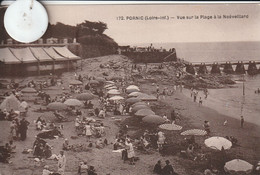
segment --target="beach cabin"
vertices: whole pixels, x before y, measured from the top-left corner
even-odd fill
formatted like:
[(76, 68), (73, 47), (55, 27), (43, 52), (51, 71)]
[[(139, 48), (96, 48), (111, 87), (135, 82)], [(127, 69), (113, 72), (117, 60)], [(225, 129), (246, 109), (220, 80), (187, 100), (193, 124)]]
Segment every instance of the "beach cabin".
[(8, 47), (0, 48), (0, 70), (1, 76), (8, 75), (31, 75), (35, 74), (37, 75), (53, 73), (53, 74), (73, 70), (77, 68), (77, 61), (81, 59), (81, 58), (75, 55), (71, 52), (65, 46), (59, 47), (33, 47), (33, 45), (29, 45), (27, 48), (26, 46), (20, 47), (10, 48)]
[(13, 54), (10, 50), (9, 48), (0, 48), (0, 75), (4, 75), (9, 74), (15, 75), (19, 73), (19, 68), (21, 65), (22, 61), (20, 60), (16, 57)]

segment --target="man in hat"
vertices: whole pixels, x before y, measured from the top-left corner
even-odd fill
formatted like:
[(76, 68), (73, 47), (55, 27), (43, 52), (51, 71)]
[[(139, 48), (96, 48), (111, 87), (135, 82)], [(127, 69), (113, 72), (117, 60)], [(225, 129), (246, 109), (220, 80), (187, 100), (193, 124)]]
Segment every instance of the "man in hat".
[(173, 168), (172, 165), (171, 166), (169, 160), (164, 161), (166, 162), (166, 164), (163, 169), (162, 171), (163, 173), (161, 174), (166, 175), (176, 175), (176, 173), (175, 173)]

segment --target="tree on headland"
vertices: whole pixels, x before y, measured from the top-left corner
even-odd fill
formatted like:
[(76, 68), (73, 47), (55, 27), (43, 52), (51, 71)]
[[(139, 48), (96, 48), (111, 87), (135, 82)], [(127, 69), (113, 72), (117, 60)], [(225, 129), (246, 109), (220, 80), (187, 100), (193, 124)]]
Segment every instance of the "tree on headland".
[(8, 35), (4, 27), (4, 15), (7, 7), (0, 7), (0, 42), (1, 44), (4, 40), (5, 42), (8, 37)]
[(77, 25), (76, 27), (78, 28), (79, 36), (86, 35), (92, 35), (99, 34), (99, 35), (103, 34), (103, 33), (107, 28), (107, 24), (104, 23), (99, 21), (100, 22), (92, 22), (85, 20), (84, 22)]

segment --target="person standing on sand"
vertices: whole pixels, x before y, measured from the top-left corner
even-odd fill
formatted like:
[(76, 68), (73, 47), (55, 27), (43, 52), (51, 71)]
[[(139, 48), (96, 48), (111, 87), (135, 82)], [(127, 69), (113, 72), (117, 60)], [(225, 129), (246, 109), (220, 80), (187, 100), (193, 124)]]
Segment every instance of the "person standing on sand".
[(190, 93), (192, 99), (193, 93), (193, 88), (189, 89), (191, 90)]
[(202, 98), (200, 96), (199, 102), (199, 106), (203, 105), (202, 104)]
[(89, 123), (88, 122), (85, 126), (85, 133), (87, 137), (87, 138), (89, 142), (92, 134), (91, 131), (91, 127)]
[(132, 145), (131, 141), (127, 140), (126, 141), (125, 145), (128, 146), (128, 157), (130, 160), (130, 165), (134, 165), (135, 164), (134, 161), (135, 154), (133, 144)]
[(65, 171), (66, 160), (66, 156), (64, 155), (64, 151), (60, 151), (60, 155), (58, 157), (58, 173), (62, 175), (64, 175)]
[(194, 102), (196, 102), (197, 96), (197, 92), (195, 91), (194, 90), (193, 97)]
[(241, 128), (245, 127), (244, 126), (244, 118), (241, 114)]
[(26, 139), (27, 135), (28, 125), (30, 124), (27, 120), (26, 121), (24, 117), (20, 122), (20, 130), (21, 140), (24, 141)]

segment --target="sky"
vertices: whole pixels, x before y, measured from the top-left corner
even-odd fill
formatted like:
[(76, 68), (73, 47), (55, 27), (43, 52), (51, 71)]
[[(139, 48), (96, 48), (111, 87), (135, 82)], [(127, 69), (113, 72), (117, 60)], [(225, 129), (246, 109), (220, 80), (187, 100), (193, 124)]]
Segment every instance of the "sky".
[[(57, 22), (61, 22), (65, 24), (74, 25), (81, 23), (85, 20), (94, 21), (101, 21), (107, 23), (108, 28), (104, 33), (111, 37), (118, 43), (123, 44), (154, 43), (185, 42), (212, 42), (235, 41), (260, 41), (260, 5), (254, 4), (231, 4), (227, 5), (223, 4), (199, 5), (118, 5), (56, 5), (47, 4), (46, 7), (49, 17), (49, 21), (53, 24)], [(166, 16), (170, 20), (128, 20), (133, 16), (143, 17), (160, 16)], [(249, 18), (223, 19), (223, 15), (247, 15)], [(210, 16), (219, 15), (222, 19), (203, 19), (200, 15)], [(177, 19), (177, 16), (193, 16), (192, 19)], [(125, 20), (118, 20), (118, 16), (122, 16)], [(200, 19), (194, 19), (196, 14)]]

